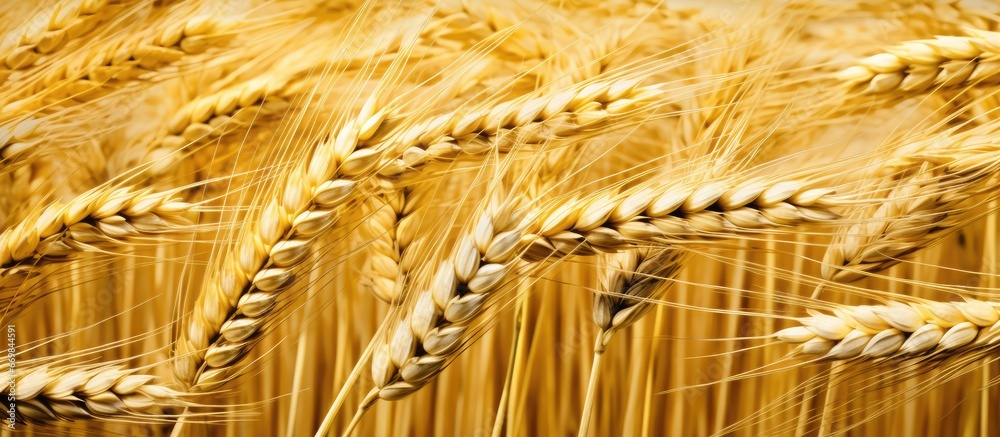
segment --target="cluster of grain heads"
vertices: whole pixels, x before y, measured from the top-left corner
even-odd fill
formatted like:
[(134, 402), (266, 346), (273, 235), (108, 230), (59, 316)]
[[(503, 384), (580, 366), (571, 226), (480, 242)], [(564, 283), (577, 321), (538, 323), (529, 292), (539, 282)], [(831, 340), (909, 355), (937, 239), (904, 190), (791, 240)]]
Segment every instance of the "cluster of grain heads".
[(996, 175), (1000, 167), (1000, 149), (987, 138), (975, 137), (966, 143), (940, 150), (928, 150), (910, 157), (889, 161), (887, 167), (910, 169), (888, 189), (879, 191), (872, 204), (856, 209), (850, 218), (856, 223), (844, 227), (831, 243), (823, 259), (822, 273), (824, 278), (844, 282), (852, 281), (897, 264), (957, 229), (967, 221), (966, 212), (977, 203), (982, 203), (984, 199), (976, 199), (977, 195), (985, 194), (992, 198), (996, 196)]
[[(41, 425), (80, 420), (115, 420), (150, 421), (163, 418), (165, 409), (187, 405), (186, 395), (167, 386), (156, 384), (155, 377), (117, 366), (98, 365), (82, 367), (59, 367), (53, 366), (19, 367), (13, 382), (9, 372), (0, 373), (0, 383), (5, 387), (16, 387), (15, 414), (18, 421)], [(9, 412), (8, 402), (3, 402), (3, 409)]]
[(150, 189), (137, 190), (130, 187), (103, 186), (91, 190), (66, 203), (55, 203), (0, 233), (0, 276), (24, 275), (36, 268), (39, 264), (58, 262), (80, 252), (111, 250), (142, 237), (153, 237), (161, 234), (188, 230), (191, 223), (185, 215), (195, 207), (191, 204), (180, 201), (174, 192), (155, 192)]
[(261, 208), (260, 215), (248, 230), (241, 234), (235, 247), (226, 254), (219, 271), (208, 282), (198, 295), (193, 310), (175, 344), (173, 367), (175, 376), (193, 391), (209, 390), (225, 382), (237, 361), (245, 355), (256, 339), (258, 332), (275, 308), (278, 297), (295, 279), (294, 268), (306, 259), (312, 244), (319, 236), (331, 228), (345, 207), (350, 204), (364, 179), (378, 164), (380, 152), (369, 148), (359, 148), (359, 142), (371, 137), (385, 119), (385, 111), (376, 111), (374, 99), (369, 99), (357, 117), (344, 123), (335, 135), (320, 142), (313, 147), (307, 161), (298, 166), (281, 181), (280, 191)]
[[(375, 353), (372, 368), (380, 398), (395, 399), (411, 393), (428, 382), (441, 368), (450, 355), (459, 348), (468, 323), (480, 314), (489, 297), (500, 288), (515, 266), (519, 255), (529, 262), (574, 254), (584, 255), (628, 249), (637, 239), (646, 242), (669, 237), (679, 240), (689, 237), (693, 228), (683, 220), (698, 222), (689, 217), (678, 218), (680, 225), (668, 219), (669, 229), (661, 230), (655, 222), (675, 212), (689, 214), (703, 211), (720, 202), (730, 205), (720, 215), (746, 208), (755, 201), (755, 214), (740, 214), (735, 223), (755, 224), (751, 228), (759, 228), (759, 217), (771, 216), (771, 223), (792, 224), (837, 217), (820, 207), (831, 190), (808, 188), (797, 182), (762, 184), (755, 181), (747, 186), (736, 186), (728, 189), (712, 184), (700, 189), (685, 191), (677, 186), (661, 185), (659, 189), (642, 189), (623, 196), (596, 195), (589, 199), (577, 199), (541, 210), (529, 207), (515, 208), (490, 207), (477, 221), (472, 233), (461, 239), (452, 257), (438, 269), (431, 287), (419, 293), (411, 312), (397, 327), (389, 342)], [(623, 307), (610, 316), (610, 328), (626, 326), (633, 318), (622, 315), (615, 326), (615, 315), (641, 312), (641, 307), (627, 310)], [(426, 352), (421, 358), (412, 355), (419, 350)], [(718, 233), (723, 227), (716, 223), (712, 228)], [(778, 212), (765, 214), (770, 208)]]
[(877, 94), (898, 92), (911, 93), (922, 92), (939, 88), (959, 88), (974, 85), (988, 85), (1000, 82), (1000, 33), (970, 29), (971, 36), (943, 36), (928, 40), (910, 41), (868, 58), (840, 73), (839, 78), (853, 88), (865, 93)]
[(784, 329), (774, 334), (774, 338), (782, 342), (800, 344), (792, 354), (814, 357), (818, 360), (831, 360), (901, 358), (940, 354), (952, 354), (969, 349), (994, 347), (1000, 335), (1000, 315), (995, 304), (974, 300), (960, 302), (943, 302), (921, 301), (910, 303), (891, 302), (887, 305), (871, 306), (837, 306), (831, 315), (815, 312), (809, 317), (798, 319), (801, 326)]
[[(449, 113), (401, 130), (382, 142), (395, 148), (402, 153), (385, 161), (379, 168), (379, 174), (388, 185), (420, 176), (425, 164), (448, 162), (463, 156), (475, 155), (482, 156), (494, 151), (507, 152), (516, 147), (524, 148), (553, 140), (570, 141), (591, 131), (609, 127), (630, 113), (656, 107), (659, 86), (638, 87), (638, 80), (624, 79), (615, 81), (596, 82), (584, 87), (573, 85), (562, 91), (535, 97), (528, 96), (503, 102), (486, 110)], [(392, 208), (376, 205), (370, 224), (375, 239), (369, 250), (374, 251), (366, 271), (371, 272), (365, 283), (380, 299), (391, 302), (399, 292), (395, 279), (399, 271), (390, 264), (398, 264), (402, 251), (412, 240), (412, 228), (417, 219), (409, 212), (421, 204), (410, 199), (412, 193), (404, 189), (393, 191), (393, 198), (380, 201)], [(405, 242), (394, 241), (394, 224), (398, 220)], [(375, 150), (385, 146), (374, 145)]]
[[(384, 161), (379, 168), (379, 174), (387, 186), (421, 176), (425, 164), (448, 162), (463, 156), (482, 156), (492, 152), (509, 152), (516, 146), (524, 148), (558, 139), (562, 141), (570, 141), (591, 131), (609, 127), (628, 114), (655, 107), (660, 95), (658, 85), (640, 87), (635, 79), (595, 82), (586, 86), (572, 85), (560, 91), (536, 97), (527, 96), (503, 102), (489, 109), (457, 112), (442, 115), (400, 130), (372, 148), (395, 147), (401, 154)], [(372, 255), (367, 262), (365, 284), (380, 299), (391, 302), (397, 298), (400, 287), (396, 282), (402, 251), (412, 240), (413, 226), (418, 218), (409, 213), (423, 202), (412, 202), (411, 193), (402, 188), (393, 192), (393, 198), (375, 201), (390, 207), (375, 205), (373, 216), (368, 222), (374, 241), (369, 247)], [(401, 231), (404, 242), (399, 241), (395, 234)]]
[[(376, 387), (361, 409), (366, 410), (373, 399), (395, 400), (411, 394), (431, 381), (470, 338), (467, 332), (520, 264), (519, 259), (534, 262), (571, 255), (585, 255), (634, 248), (633, 241), (640, 240), (647, 245), (659, 238), (684, 239), (690, 237), (690, 225), (678, 226), (675, 222), (665, 232), (649, 220), (671, 216), (671, 212), (695, 213), (721, 202), (732, 206), (725, 211), (737, 211), (756, 201), (759, 209), (750, 215), (742, 214), (737, 222), (747, 221), (760, 229), (759, 217), (769, 216), (771, 225), (804, 223), (814, 219), (831, 219), (837, 216), (820, 207), (832, 191), (824, 189), (810, 189), (799, 182), (755, 183), (724, 189), (714, 185), (704, 190), (677, 191), (678, 187), (667, 185), (630, 192), (628, 196), (597, 195), (590, 199), (572, 201), (542, 210), (528, 206), (491, 206), (479, 217), (470, 233), (461, 238), (453, 253), (438, 269), (431, 282), (415, 294), (414, 299), (395, 326), (395, 331), (374, 351), (371, 368)], [(610, 315), (603, 313), (598, 323), (608, 322), (609, 329), (624, 328), (641, 314), (645, 306), (622, 305), (609, 307)], [(677, 260), (677, 252), (668, 251), (658, 261)], [(648, 293), (651, 283), (636, 283), (637, 292)], [(771, 207), (777, 212), (764, 214)], [(724, 216), (729, 212), (713, 213)]]

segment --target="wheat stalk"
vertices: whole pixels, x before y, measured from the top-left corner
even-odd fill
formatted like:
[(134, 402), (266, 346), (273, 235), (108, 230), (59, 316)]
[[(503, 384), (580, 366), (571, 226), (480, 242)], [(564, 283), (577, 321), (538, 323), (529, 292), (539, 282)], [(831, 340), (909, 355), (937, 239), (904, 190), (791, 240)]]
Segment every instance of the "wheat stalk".
[(951, 36), (940, 36), (934, 39), (910, 41), (888, 49), (886, 53), (874, 55), (841, 72), (838, 77), (853, 89), (872, 94), (899, 92), (907, 93), (922, 92), (935, 88), (955, 88), (981, 84), (992, 84), (1000, 80), (1000, 63), (996, 62), (1000, 54), (1000, 33), (969, 29), (970, 36), (965, 37)]
[(945, 354), (952, 354), (964, 350), (993, 347), (1000, 332), (1000, 317), (996, 305), (983, 301), (967, 300), (963, 302), (918, 301), (911, 303), (891, 302), (887, 305), (867, 306), (836, 306), (831, 315), (812, 312), (810, 317), (796, 319), (802, 325), (785, 329), (772, 335), (777, 341), (799, 344), (792, 355), (818, 356), (815, 360), (886, 359)]
[[(17, 369), (17, 375), (12, 383), (10, 372), (4, 372), (0, 377), (0, 383), (5, 387), (16, 387), (16, 399), (13, 413), (19, 422), (34, 424), (53, 424), (59, 422), (82, 420), (133, 420), (154, 419), (162, 417), (164, 408), (175, 407), (186, 405), (185, 394), (155, 383), (155, 377), (117, 366), (99, 365), (83, 367), (61, 367), (37, 366)], [(4, 401), (5, 421), (9, 422), (10, 404)]]

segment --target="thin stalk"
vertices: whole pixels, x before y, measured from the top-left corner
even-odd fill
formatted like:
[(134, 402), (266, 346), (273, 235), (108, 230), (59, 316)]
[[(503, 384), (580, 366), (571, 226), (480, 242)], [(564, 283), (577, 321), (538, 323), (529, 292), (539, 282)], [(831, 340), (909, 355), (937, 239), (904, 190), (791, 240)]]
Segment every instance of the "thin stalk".
[(344, 431), (343, 436), (350, 436), (363, 418), (365, 414), (370, 408), (376, 404), (379, 399), (379, 388), (373, 388), (368, 394), (363, 402), (359, 407), (348, 427)]
[(653, 379), (656, 357), (658, 350), (658, 345), (661, 340), (655, 337), (656, 333), (661, 332), (663, 326), (665, 307), (659, 305), (655, 310), (653, 333), (654, 331), (654, 337), (650, 346), (650, 355), (647, 369), (642, 416), (641, 437), (649, 437), (650, 424), (652, 404), (652, 395)]
[[(345, 382), (327, 413), (320, 427), (315, 434), (315, 437), (320, 437), (328, 435), (337, 413), (346, 400), (351, 388), (358, 379), (364, 366), (370, 357), (374, 348), (375, 342), (370, 342)], [(376, 333), (375, 336), (381, 335), (383, 325)], [(378, 390), (376, 388), (373, 391), (377, 401)], [(370, 392), (369, 397), (373, 395)], [(358, 408), (360, 413), (361, 407)]]
[(600, 366), (603, 353), (603, 345), (602, 340), (604, 332), (601, 332), (597, 337), (591, 370), (583, 412), (580, 423), (580, 428), (578, 433), (578, 437), (586, 437), (589, 433), (591, 418), (595, 400), (600, 373)]
[(520, 334), (522, 326), (524, 314), (524, 306), (526, 305), (527, 297), (523, 297), (518, 303), (514, 323), (514, 331), (512, 336), (511, 351), (503, 389), (492, 431), (492, 437), (499, 437), (503, 432), (508, 404), (518, 355), (519, 344), (521, 340)]

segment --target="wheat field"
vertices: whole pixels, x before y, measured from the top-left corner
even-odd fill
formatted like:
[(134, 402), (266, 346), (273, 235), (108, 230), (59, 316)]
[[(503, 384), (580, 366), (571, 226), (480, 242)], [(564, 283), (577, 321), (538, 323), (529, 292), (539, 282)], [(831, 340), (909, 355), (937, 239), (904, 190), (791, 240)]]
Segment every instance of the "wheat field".
[(1000, 4), (988, 1), (766, 0), (10, 0), (0, 3), (0, 299), (7, 340), (1, 435), (278, 436), (829, 436), (833, 435), (1000, 436), (1000, 214)]

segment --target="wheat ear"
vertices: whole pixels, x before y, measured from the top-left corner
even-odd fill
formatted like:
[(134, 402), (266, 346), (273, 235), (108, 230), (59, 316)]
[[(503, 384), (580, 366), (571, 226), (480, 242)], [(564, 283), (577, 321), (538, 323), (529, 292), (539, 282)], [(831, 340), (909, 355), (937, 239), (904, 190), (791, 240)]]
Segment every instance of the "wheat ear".
[(5, 123), (0, 128), (0, 171), (6, 170), (9, 166), (10, 161), (16, 158), (19, 154), (36, 148), (43, 139), (42, 135), (37, 135), (36, 132), (42, 123), (41, 119), (29, 116)]
[(54, 65), (26, 87), (21, 100), (7, 103), (5, 111), (31, 111), (44, 102), (71, 97), (79, 102), (92, 100), (115, 90), (125, 83), (146, 77), (157, 69), (180, 60), (186, 56), (202, 54), (214, 47), (224, 46), (234, 39), (232, 31), (238, 24), (206, 13), (199, 15), (183, 15), (171, 17), (156, 30), (137, 37), (125, 37), (105, 43), (79, 54), (71, 61)]
[(77, 253), (93, 250), (120, 247), (127, 240), (142, 236), (150, 236), (176, 231), (191, 224), (185, 216), (194, 206), (178, 200), (174, 192), (154, 192), (150, 189), (136, 190), (129, 187), (102, 186), (91, 190), (64, 204), (55, 202), (31, 217), (0, 233), (0, 275), (5, 277), (26, 275), (41, 263), (62, 262)]
[(1000, 61), (1000, 33), (969, 29), (970, 37), (941, 36), (934, 39), (910, 41), (863, 60), (839, 74), (839, 78), (851, 87), (862, 92), (875, 94), (899, 92), (907, 93), (928, 91), (933, 88), (956, 88), (979, 84), (993, 84), (1000, 81)]
[(681, 268), (686, 257), (685, 252), (674, 249), (651, 249), (643, 248), (621, 252), (608, 256), (609, 260), (601, 284), (604, 292), (595, 296), (593, 307), (593, 319), (599, 330), (595, 345), (594, 358), (578, 435), (582, 437), (588, 435), (599, 376), (601, 358), (614, 333), (629, 326), (639, 320), (654, 307), (654, 302), (664, 294)]
[(810, 317), (798, 319), (801, 326), (784, 329), (774, 334), (774, 338), (782, 342), (800, 344), (792, 354), (814, 356), (820, 361), (833, 360), (899, 358), (954, 353), (961, 350), (994, 347), (1000, 337), (1000, 315), (995, 304), (973, 300), (961, 302), (945, 302), (923, 301), (912, 303), (891, 302), (887, 305), (869, 306), (837, 306), (831, 315), (812, 312)]
[(993, 145), (972, 142), (959, 148), (936, 151), (930, 150), (911, 157), (893, 160), (886, 166), (912, 170), (900, 180), (875, 204), (856, 211), (851, 218), (860, 221), (839, 233), (826, 252), (823, 260), (822, 273), (824, 278), (844, 282), (860, 279), (869, 273), (885, 269), (899, 263), (952, 232), (965, 222), (970, 200), (979, 194), (995, 192), (997, 171), (1000, 167), (1000, 149)]
[(453, 357), (463, 343), (470, 324), (484, 309), (488, 299), (498, 290), (517, 264), (518, 236), (524, 233), (520, 218), (509, 213), (510, 208), (494, 207), (483, 213), (474, 231), (461, 239), (454, 253), (440, 265), (434, 277), (432, 287), (418, 290), (408, 313), (398, 321), (394, 331), (384, 344), (377, 345), (372, 358), (371, 370), (379, 399), (396, 400), (411, 394), (431, 381), (443, 368), (447, 360)]
[(595, 296), (593, 308), (593, 320), (600, 330), (598, 344), (600, 353), (607, 346), (614, 333), (631, 325), (640, 319), (654, 307), (655, 303), (667, 290), (688, 256), (683, 250), (670, 248), (666, 249), (654, 249), (640, 248), (611, 255), (601, 284), (604, 292)]
[[(17, 369), (17, 374), (12, 384), (10, 371), (0, 374), (0, 382), (5, 387), (16, 387), (16, 399), (13, 413), (17, 421), (33, 424), (51, 424), (64, 421), (89, 420), (129, 420), (156, 419), (162, 417), (162, 409), (168, 407), (178, 407), (186, 404), (185, 395), (166, 386), (155, 384), (155, 377), (117, 366), (103, 366), (86, 367), (58, 367), (42, 366)], [(9, 403), (4, 401), (5, 420), (9, 421)]]
[(177, 157), (176, 152), (195, 142), (218, 137), (233, 129), (253, 123), (262, 118), (282, 114), (290, 105), (292, 100), (303, 88), (305, 81), (292, 79), (283, 74), (266, 74), (211, 94), (200, 96), (184, 105), (174, 116), (167, 126), (166, 136), (152, 144), (149, 148), (145, 161), (153, 163), (151, 173), (155, 175), (163, 173), (172, 167), (172, 161)]
[(371, 137), (385, 118), (386, 111), (376, 111), (374, 100), (368, 100), (358, 117), (347, 122), (335, 136), (319, 142), (311, 151), (311, 155), (306, 163), (295, 168), (283, 181), (281, 193), (264, 206), (258, 219), (249, 232), (244, 233), (233, 250), (227, 253), (219, 272), (212, 277), (197, 297), (193, 312), (175, 345), (174, 374), (193, 391), (208, 390), (224, 382), (235, 363), (247, 353), (267, 317), (274, 309), (278, 295), (295, 280), (293, 268), (302, 263), (316, 238), (331, 227), (359, 189), (360, 181), (377, 166), (381, 152), (370, 148), (359, 147), (359, 143)]
[[(516, 4), (501, 8), (488, 3), (471, 0), (444, 0), (435, 2), (435, 15), (445, 17), (450, 22), (468, 22), (468, 26), (460, 31), (459, 36), (463, 36), (473, 29), (481, 30), (478, 40), (485, 40), (494, 35), (509, 32), (496, 48), (522, 60), (541, 60), (549, 56), (558, 49), (552, 45), (552, 38), (542, 34), (541, 27), (522, 22), (532, 19), (534, 15), (542, 15), (543, 7), (533, 11), (523, 11), (521, 6)], [(442, 36), (447, 36), (448, 28), (438, 30), (429, 26), (422, 38), (429, 41), (437, 41)], [(547, 25), (552, 26), (548, 21)]]
[(18, 30), (8, 33), (0, 46), (0, 83), (4, 82), (14, 71), (27, 69), (33, 65), (42, 57), (50, 54), (64, 47), (71, 41), (89, 32), (98, 25), (102, 17), (102, 10), (111, 4), (121, 2), (109, 0), (76, 0), (61, 3), (50, 9), (44, 10), (36, 14)]
[(548, 205), (538, 213), (539, 221), (534, 232), (523, 237), (529, 244), (523, 256), (528, 260), (542, 260), (551, 256), (592, 255), (631, 247), (633, 241), (651, 242), (656, 241), (679, 243), (686, 240), (743, 233), (764, 232), (777, 228), (812, 222), (827, 222), (839, 217), (827, 208), (838, 203), (831, 189), (811, 187), (802, 180), (772, 181), (753, 179), (740, 182), (720, 181), (697, 184), (686, 183), (649, 185), (623, 193), (603, 192), (580, 199), (573, 199)]

